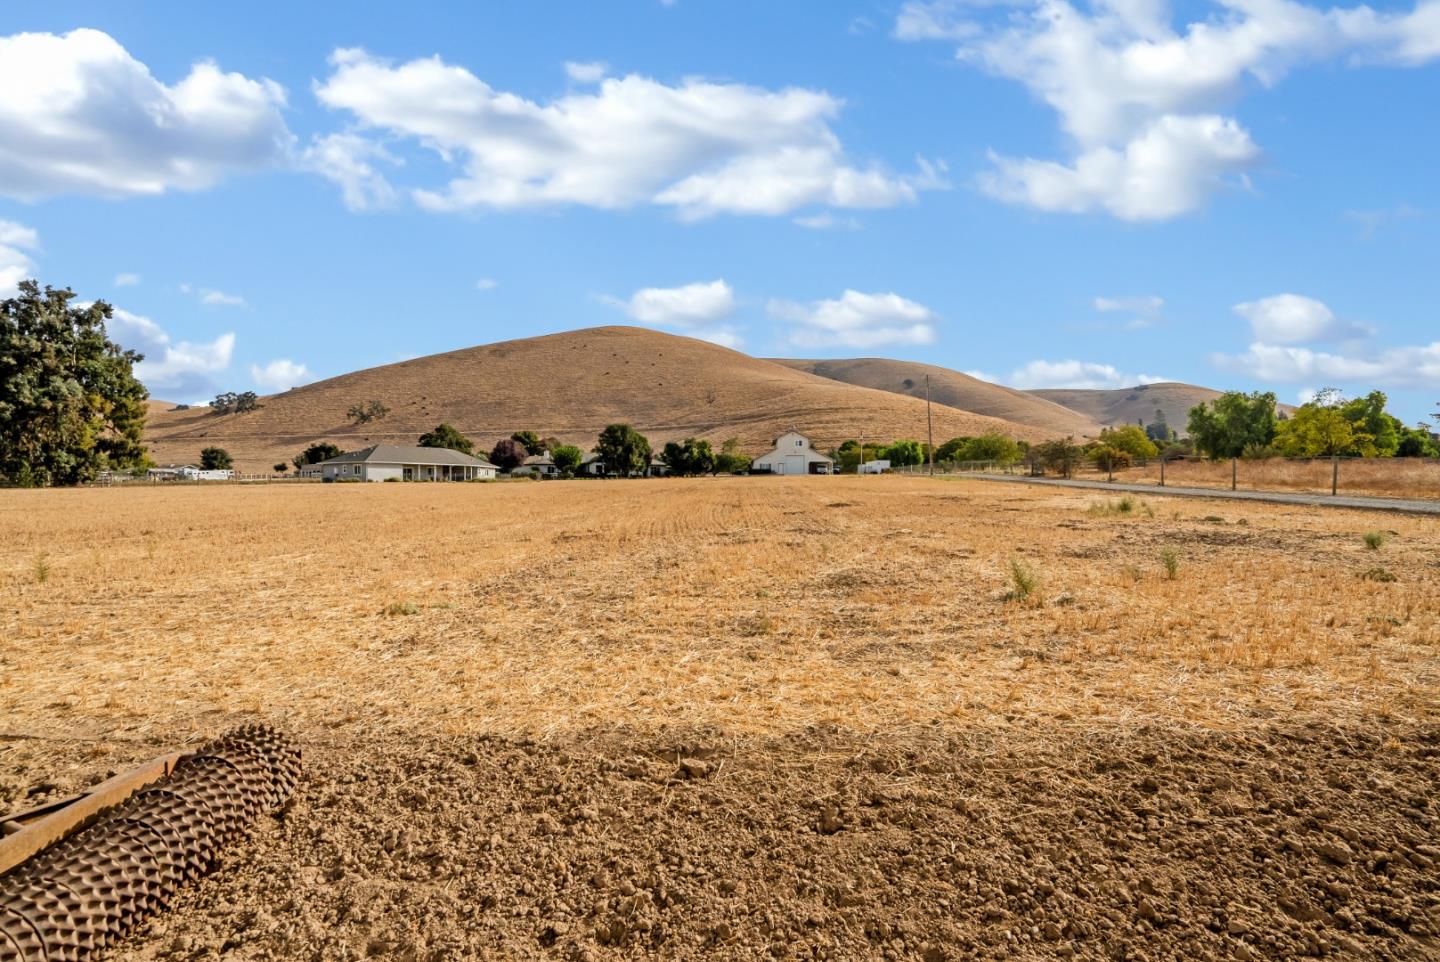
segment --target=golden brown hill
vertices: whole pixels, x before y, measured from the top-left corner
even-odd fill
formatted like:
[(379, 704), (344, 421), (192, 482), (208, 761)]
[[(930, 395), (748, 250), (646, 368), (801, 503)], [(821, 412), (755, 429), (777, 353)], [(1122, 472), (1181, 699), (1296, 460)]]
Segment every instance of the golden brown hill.
[[(267, 472), (315, 441), (328, 440), (349, 451), (378, 443), (412, 443), (440, 422), (449, 422), (487, 451), (496, 441), (524, 428), (589, 449), (603, 426), (622, 420), (633, 424), (656, 444), (692, 435), (718, 442), (734, 436), (753, 454), (766, 449), (778, 434), (794, 426), (825, 449), (856, 436), (887, 441), (903, 437), (924, 438), (926, 426), (924, 401), (822, 378), (699, 340), (634, 327), (603, 327), (474, 347), (355, 372), (264, 398), (259, 411), (219, 416), (201, 408), (153, 415), (147, 434), (152, 457), (161, 462), (193, 460), (204, 445), (226, 447), (242, 472)], [(937, 439), (999, 430), (1021, 439), (1042, 440), (1054, 432), (936, 404), (934, 432)], [(377, 399), (392, 410), (382, 420), (358, 426), (345, 415), (350, 406)]]
[(1092, 418), (1066, 407), (1027, 392), (995, 384), (946, 368), (922, 363), (878, 358), (861, 358), (838, 360), (774, 359), (775, 363), (845, 383), (920, 398), (925, 396), (927, 374), (930, 378), (930, 396), (933, 402), (1030, 426), (1048, 437), (1092, 437), (1098, 435), (1102, 426)]
[(1029, 393), (1076, 411), (1105, 425), (1149, 423), (1155, 422), (1157, 410), (1162, 411), (1166, 421), (1177, 433), (1185, 434), (1189, 410), (1196, 405), (1220, 396), (1221, 392), (1213, 389), (1177, 382), (1162, 382), (1112, 390), (1074, 389), (1037, 389)]

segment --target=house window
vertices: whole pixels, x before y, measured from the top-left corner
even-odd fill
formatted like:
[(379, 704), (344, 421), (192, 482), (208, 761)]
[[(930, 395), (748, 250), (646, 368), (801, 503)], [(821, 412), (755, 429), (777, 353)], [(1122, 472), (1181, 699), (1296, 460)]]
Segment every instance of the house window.
[(803, 441), (798, 439), (795, 443), (797, 447), (803, 446)]

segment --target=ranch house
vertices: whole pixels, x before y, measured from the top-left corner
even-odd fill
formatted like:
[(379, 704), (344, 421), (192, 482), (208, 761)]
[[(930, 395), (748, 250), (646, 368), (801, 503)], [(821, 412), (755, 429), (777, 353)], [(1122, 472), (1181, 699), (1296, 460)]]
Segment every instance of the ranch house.
[(751, 468), (753, 473), (765, 473), (789, 475), (833, 474), (834, 463), (832, 458), (814, 449), (811, 439), (798, 432), (792, 431), (779, 436), (772, 450), (753, 460)]
[(376, 482), (389, 480), (406, 481), (461, 481), (496, 478), (498, 468), (487, 461), (449, 449), (414, 446), (378, 445), (361, 450), (346, 453), (318, 464), (323, 481), (355, 480)]

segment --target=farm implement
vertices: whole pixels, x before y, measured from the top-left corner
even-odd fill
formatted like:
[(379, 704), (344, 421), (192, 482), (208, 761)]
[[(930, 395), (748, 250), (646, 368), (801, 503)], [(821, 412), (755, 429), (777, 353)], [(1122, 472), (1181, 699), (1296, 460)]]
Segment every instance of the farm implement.
[(180, 886), (213, 868), (218, 853), (260, 815), (277, 810), (288, 799), (301, 770), (300, 752), (289, 739), (267, 726), (248, 725), (233, 730), (193, 751), (166, 755), (110, 779), (73, 798), (53, 802), (0, 819), (0, 962), (76, 962), (91, 958), (168, 906)]

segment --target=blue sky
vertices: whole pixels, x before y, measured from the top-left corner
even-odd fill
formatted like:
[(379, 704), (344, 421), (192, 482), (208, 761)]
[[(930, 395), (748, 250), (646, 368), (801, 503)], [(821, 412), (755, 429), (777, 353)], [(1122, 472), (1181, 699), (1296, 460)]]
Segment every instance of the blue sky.
[(889, 3), (666, 2), (427, 4), (422, 11), (350, 4), (10, 3), (0, 15), (0, 288), (32, 275), (118, 307), (116, 335), (148, 355), (142, 372), (156, 397), (194, 401), (222, 389), (274, 390), (376, 364), (480, 343), (609, 323), (639, 323), (731, 344), (757, 356), (891, 356), (930, 361), (1023, 387), (1124, 385), (1157, 378), (1275, 392), (1287, 402), (1324, 385), (1389, 392), (1395, 414), (1414, 422), (1440, 400), (1440, 2), (1337, 8), (1282, 0), (1167, 6), (1154, 0)]

